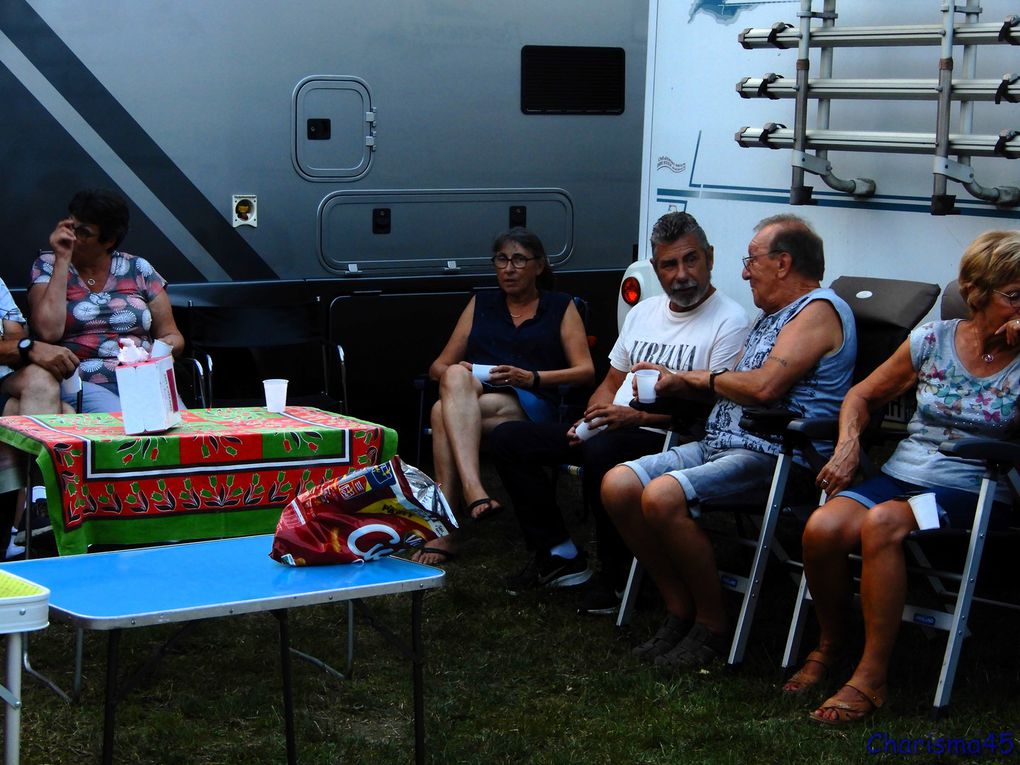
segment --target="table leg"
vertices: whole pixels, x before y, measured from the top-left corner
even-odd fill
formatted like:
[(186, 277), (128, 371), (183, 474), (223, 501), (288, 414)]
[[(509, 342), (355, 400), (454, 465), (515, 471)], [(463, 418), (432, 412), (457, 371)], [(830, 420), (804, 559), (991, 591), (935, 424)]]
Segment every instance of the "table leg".
[(119, 672), (118, 660), (121, 629), (114, 629), (109, 632), (108, 638), (104, 725), (102, 762), (106, 765), (112, 765), (113, 759), (115, 716), (118, 693), (117, 680)]
[(297, 758), (293, 706), (292, 685), (292, 677), (290, 655), (288, 610), (284, 609), (272, 611), (279, 623), (281, 668), (283, 683), (283, 693), (287, 756), (288, 765), (296, 765)]
[(421, 621), (423, 606), (423, 591), (414, 591), (412, 595), (412, 618), (411, 631), (412, 647), (413, 687), (415, 750), (415, 759), (416, 765), (424, 765), (425, 759), (425, 731), (424, 708), (423, 671), (424, 660)]
[(5, 723), (5, 755), (4, 762), (8, 765), (16, 765), (19, 761), (20, 737), (21, 697), (21, 673), (22, 639), (21, 633), (12, 633), (8, 635), (7, 648), (7, 672), (6, 676), (7, 690), (11, 698), (6, 700), (7, 704)]

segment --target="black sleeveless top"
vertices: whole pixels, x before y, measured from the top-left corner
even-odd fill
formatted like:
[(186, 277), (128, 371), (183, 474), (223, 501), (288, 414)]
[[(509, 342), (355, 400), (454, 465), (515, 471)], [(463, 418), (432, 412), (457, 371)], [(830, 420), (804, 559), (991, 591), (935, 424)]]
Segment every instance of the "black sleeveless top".
[[(500, 289), (476, 293), (472, 327), (467, 344), (466, 361), (481, 364), (506, 364), (530, 371), (562, 369), (570, 367), (561, 340), (560, 331), (563, 318), (572, 298), (564, 293), (539, 290), (539, 302), (535, 316), (515, 327), (507, 307), (504, 294)], [(526, 413), (534, 420), (555, 419), (556, 390), (552, 388), (539, 388), (534, 390), (515, 389)], [(538, 396), (536, 412), (532, 410), (530, 399)]]

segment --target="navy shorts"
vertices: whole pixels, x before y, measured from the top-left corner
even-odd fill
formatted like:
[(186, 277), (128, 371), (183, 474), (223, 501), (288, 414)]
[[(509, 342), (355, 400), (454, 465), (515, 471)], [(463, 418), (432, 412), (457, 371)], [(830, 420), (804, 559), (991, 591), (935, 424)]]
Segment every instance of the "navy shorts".
[[(840, 492), (836, 495), (852, 499), (868, 508), (889, 500), (906, 500), (911, 496), (930, 492), (935, 494), (939, 512), (941, 526), (965, 529), (970, 527), (974, 517), (978, 495), (972, 492), (946, 487), (926, 487), (900, 480), (883, 473)], [(1010, 525), (1011, 505), (1001, 502), (994, 502), (992, 508), (989, 528), (1006, 528)]]

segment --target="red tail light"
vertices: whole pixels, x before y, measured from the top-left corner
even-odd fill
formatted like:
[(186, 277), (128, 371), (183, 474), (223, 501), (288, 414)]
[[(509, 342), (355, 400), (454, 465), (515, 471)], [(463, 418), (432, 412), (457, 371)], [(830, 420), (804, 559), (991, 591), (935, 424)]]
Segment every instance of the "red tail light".
[(639, 280), (633, 276), (625, 278), (621, 286), (621, 297), (627, 305), (632, 306), (639, 302), (641, 295), (641, 290)]

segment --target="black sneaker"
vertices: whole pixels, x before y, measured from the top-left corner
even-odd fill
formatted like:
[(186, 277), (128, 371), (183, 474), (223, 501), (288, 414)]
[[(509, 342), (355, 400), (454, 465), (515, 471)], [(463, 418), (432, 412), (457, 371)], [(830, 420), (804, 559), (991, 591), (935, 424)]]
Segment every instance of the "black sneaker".
[(578, 609), (578, 614), (585, 615), (599, 615), (614, 616), (618, 611), (622, 600), (623, 590), (616, 588), (605, 574), (601, 572), (592, 578), (582, 592)]
[(585, 552), (580, 551), (575, 558), (566, 559), (556, 555), (539, 554), (518, 574), (507, 577), (506, 582), (507, 590), (512, 594), (543, 587), (554, 588), (572, 587), (585, 583), (592, 575)]

